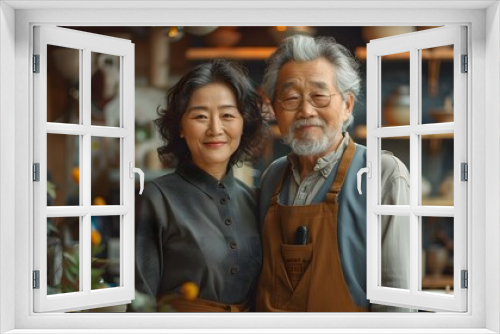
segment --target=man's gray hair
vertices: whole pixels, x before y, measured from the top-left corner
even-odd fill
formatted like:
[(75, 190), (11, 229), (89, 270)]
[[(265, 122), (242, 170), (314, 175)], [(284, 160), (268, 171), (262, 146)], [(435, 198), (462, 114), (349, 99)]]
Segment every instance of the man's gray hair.
[[(334, 65), (335, 71), (336, 82), (333, 83), (336, 88), (342, 94), (342, 98), (345, 102), (348, 94), (353, 94), (355, 101), (360, 93), (361, 85), (361, 79), (359, 73), (359, 65), (348, 49), (342, 45), (337, 43), (333, 37), (312, 37), (300, 35), (294, 35), (285, 39), (274, 53), (268, 58), (267, 67), (263, 81), (263, 88), (270, 100), (274, 103), (277, 80), (281, 67), (289, 61), (303, 62), (307, 62), (315, 60), (319, 58), (324, 58)], [(343, 130), (346, 130), (353, 121), (352, 112), (350, 117), (343, 125)]]

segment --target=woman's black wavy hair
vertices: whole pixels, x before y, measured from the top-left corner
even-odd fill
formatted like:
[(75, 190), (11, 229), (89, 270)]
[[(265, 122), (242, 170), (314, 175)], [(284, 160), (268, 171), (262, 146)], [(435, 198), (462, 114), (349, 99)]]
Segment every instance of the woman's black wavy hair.
[(186, 110), (194, 91), (211, 83), (224, 83), (232, 90), (236, 97), (238, 110), (242, 116), (244, 121), (243, 130), (240, 145), (230, 158), (229, 165), (231, 166), (238, 163), (248, 161), (254, 161), (261, 150), (266, 127), (262, 115), (262, 97), (255, 89), (248, 77), (246, 69), (236, 63), (222, 59), (217, 59), (197, 66), (186, 74), (167, 92), (166, 105), (162, 105), (157, 108), (158, 117), (154, 122), (166, 145), (157, 148), (160, 161), (176, 164), (187, 158), (190, 153), (187, 145), (184, 139), (180, 137), (182, 117)]

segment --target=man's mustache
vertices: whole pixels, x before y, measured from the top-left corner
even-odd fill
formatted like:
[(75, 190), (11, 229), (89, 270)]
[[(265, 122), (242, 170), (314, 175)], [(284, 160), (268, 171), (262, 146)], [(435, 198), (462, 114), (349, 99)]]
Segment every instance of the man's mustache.
[(295, 130), (305, 126), (319, 126), (323, 128), (324, 129), (326, 125), (326, 124), (323, 120), (316, 118), (312, 118), (310, 119), (305, 119), (297, 120), (292, 123), (292, 127), (294, 131)]

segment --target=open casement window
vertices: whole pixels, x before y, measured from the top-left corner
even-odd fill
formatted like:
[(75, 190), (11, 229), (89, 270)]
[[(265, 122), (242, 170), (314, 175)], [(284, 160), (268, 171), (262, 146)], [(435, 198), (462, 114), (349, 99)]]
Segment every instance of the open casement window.
[[(55, 27), (39, 26), (34, 28), (33, 86), (34, 92), (34, 261), (33, 276), (34, 312), (68, 311), (128, 303), (134, 298), (134, 56), (134, 46), (130, 41)], [(48, 100), (49, 92), (56, 85), (53, 77), (62, 73), (62, 80), (70, 80), (73, 100), (68, 103)], [(113, 92), (115, 108), (109, 108), (104, 118), (94, 117), (95, 104), (108, 96)], [(110, 178), (120, 189), (113, 198), (105, 200), (101, 197), (103, 178)], [(107, 70), (106, 80), (93, 80), (103, 76)], [(103, 278), (105, 273), (113, 278)]]
[[(467, 270), (467, 176), (467, 128), (466, 124), (467, 98), (466, 27), (453, 26), (433, 29), (371, 41), (367, 47), (367, 128), (368, 166), (371, 170), (367, 179), (367, 247), (368, 251), (367, 296), (371, 303), (406, 307), (423, 310), (467, 312), (467, 291), (465, 287)], [(409, 203), (393, 203), (389, 205), (383, 202), (381, 181), (383, 172), (381, 162), (386, 143), (392, 141), (406, 142), (410, 176)], [(381, 98), (386, 83), (385, 72), (392, 62), (403, 59), (408, 62), (409, 78), (409, 116), (401, 117), (402, 111), (391, 110), (392, 114), (399, 112), (397, 122), (388, 122), (389, 110), (384, 110), (387, 106)], [(450, 65), (454, 86), (450, 88), (448, 104), (440, 117), (429, 119), (424, 112), (423, 87), (431, 88), (423, 74), (432, 73), (431, 67), (443, 59)], [(426, 288), (425, 281), (441, 274), (439, 267), (433, 274), (426, 272), (425, 258), (429, 268), (431, 260), (438, 262), (443, 252), (428, 248), (426, 257), (423, 251), (423, 241), (428, 229), (438, 224), (444, 225), (451, 232), (447, 260), (449, 284), (444, 292)], [(398, 235), (406, 240), (399, 240), (409, 248), (408, 261), (398, 261), (403, 263), (391, 263), (391, 257), (384, 256), (383, 229), (384, 220), (392, 216), (400, 216), (391, 224), (407, 224), (408, 235)], [(448, 191), (444, 199), (433, 200), (426, 197), (428, 183), (423, 176), (441, 173), (431, 162), (436, 152), (435, 148), (449, 166)], [(388, 268), (393, 275), (409, 275), (409, 287), (393, 286), (389, 280), (384, 281), (382, 272)], [(429, 252), (437, 252), (430, 257)]]

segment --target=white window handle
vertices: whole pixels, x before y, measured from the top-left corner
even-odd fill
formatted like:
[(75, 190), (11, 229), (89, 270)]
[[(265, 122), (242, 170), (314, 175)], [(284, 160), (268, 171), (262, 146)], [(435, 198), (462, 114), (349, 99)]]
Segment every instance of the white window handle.
[(362, 168), (357, 172), (357, 188), (360, 195), (362, 194), (361, 185), (361, 180), (362, 174), (367, 173), (367, 177), (370, 178), (371, 178), (371, 162), (368, 162), (368, 167)]
[(129, 164), (129, 175), (131, 179), (134, 179), (135, 175), (133, 174), (135, 173), (139, 174), (140, 182), (140, 189), (139, 193), (141, 196), (143, 191), (144, 185), (144, 172), (139, 168), (134, 167), (134, 163), (131, 161)]

